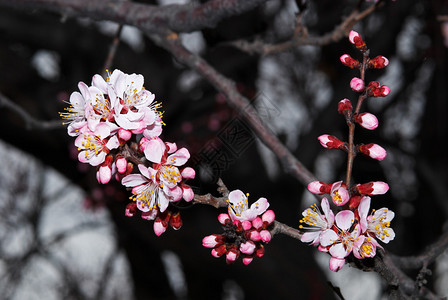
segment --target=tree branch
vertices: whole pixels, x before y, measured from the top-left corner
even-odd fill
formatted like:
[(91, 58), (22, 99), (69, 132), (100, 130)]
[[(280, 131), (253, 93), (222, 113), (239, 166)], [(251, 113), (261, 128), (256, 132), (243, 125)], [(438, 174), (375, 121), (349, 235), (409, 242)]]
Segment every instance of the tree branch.
[(148, 33), (155, 33), (168, 28), (176, 32), (192, 32), (208, 27), (213, 27), (222, 20), (226, 18), (244, 13), (255, 8), (268, 0), (215, 0), (209, 1), (203, 4), (190, 4), (158, 6), (144, 4), (121, 0), (97, 0), (93, 1), (89, 0), (0, 0), (0, 6), (6, 6), (29, 10), (31, 8), (42, 9), (63, 14), (70, 16), (77, 16), (88, 17), (98, 20), (108, 20), (135, 26)]

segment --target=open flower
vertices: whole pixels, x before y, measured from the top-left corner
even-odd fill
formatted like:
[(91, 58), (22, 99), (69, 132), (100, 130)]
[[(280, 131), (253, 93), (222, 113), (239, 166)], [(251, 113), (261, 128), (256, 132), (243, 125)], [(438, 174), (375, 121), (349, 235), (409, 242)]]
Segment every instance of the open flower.
[(334, 214), (330, 207), (327, 199), (323, 198), (321, 202), (322, 213), (319, 209), (317, 205), (312, 205), (311, 208), (308, 208), (302, 213), (303, 217), (300, 221), (300, 223), (304, 223), (310, 226), (305, 228), (301, 224), (299, 227), (300, 229), (304, 229), (307, 231), (302, 235), (301, 240), (303, 242), (311, 242), (312, 245), (318, 245), (320, 242), (320, 237), (323, 232), (328, 229), (332, 227), (334, 223)]
[(255, 219), (259, 215), (265, 212), (269, 206), (269, 204), (266, 198), (260, 198), (254, 203), (249, 208), (248, 203), (248, 194), (246, 195), (240, 190), (235, 190), (229, 193), (228, 206), (228, 212), (230, 217), (233, 221), (237, 220), (242, 221), (251, 221)]
[(332, 229), (328, 229), (323, 232), (320, 238), (320, 244), (324, 247), (329, 247), (328, 250), (332, 257), (339, 259), (343, 259), (349, 255), (353, 249), (353, 244), (358, 237), (360, 233), (359, 223), (352, 229), (355, 219), (355, 215), (352, 211), (348, 210), (344, 210), (335, 215), (335, 225), (336, 231)]
[(75, 140), (75, 145), (80, 152), (78, 156), (79, 161), (85, 163), (89, 163), (93, 166), (97, 166), (104, 162), (105, 158), (109, 151), (118, 147), (119, 143), (118, 139), (116, 135), (110, 136), (111, 134), (110, 127), (105, 124), (99, 124), (93, 132), (87, 129), (82, 132)]
[(344, 182), (340, 181), (334, 183), (333, 184), (330, 191), (330, 195), (332, 199), (334, 204), (338, 206), (341, 206), (347, 203), (350, 199), (350, 195), (348, 191)]
[(86, 125), (87, 121), (86, 122), (85, 112), (87, 103), (89, 102), (90, 96), (87, 85), (83, 82), (79, 82), (78, 87), (81, 93), (76, 91), (71, 94), (69, 102), (70, 107), (64, 109), (66, 112), (59, 113), (60, 117), (66, 120), (70, 121), (67, 129), (69, 136), (78, 136), (80, 133), (80, 129)]
[(395, 238), (395, 233), (391, 227), (390, 229), (390, 222), (395, 216), (394, 212), (386, 208), (382, 208), (378, 210), (373, 210), (372, 212), (373, 214), (368, 215), (369, 210), (370, 206), (370, 197), (364, 197), (361, 202), (358, 208), (360, 219), (361, 230), (371, 236), (380, 239), (382, 242), (387, 243)]
[(160, 212), (164, 212), (168, 206), (171, 199), (170, 198), (159, 185), (155, 179), (157, 171), (149, 167), (148, 168), (141, 164), (137, 165), (141, 174), (130, 174), (122, 179), (121, 183), (127, 187), (133, 187), (131, 199), (135, 201), (138, 209), (144, 212), (147, 212), (158, 208)]

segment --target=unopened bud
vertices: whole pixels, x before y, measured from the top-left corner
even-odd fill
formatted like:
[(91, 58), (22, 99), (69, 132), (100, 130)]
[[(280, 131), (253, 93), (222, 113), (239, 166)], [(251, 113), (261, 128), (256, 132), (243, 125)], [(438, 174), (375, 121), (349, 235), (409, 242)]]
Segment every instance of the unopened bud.
[(356, 48), (362, 52), (366, 51), (367, 49), (365, 42), (362, 39), (359, 33), (353, 30), (349, 32), (349, 41), (353, 44), (354, 44)]
[(353, 58), (349, 55), (347, 54), (343, 54), (340, 58), (340, 60), (344, 65), (349, 67), (353, 69), (356, 69), (360, 67), (360, 65), (359, 61)]
[(351, 103), (350, 100), (345, 98), (346, 99), (341, 100), (338, 104), (338, 112), (341, 114), (345, 115), (345, 113), (350, 112), (352, 112), (353, 108)]
[(318, 139), (322, 146), (328, 149), (338, 149), (342, 147), (345, 143), (333, 136), (326, 134), (319, 136)]
[(382, 56), (378, 56), (374, 58), (369, 60), (368, 65), (369, 68), (374, 68), (378, 69), (386, 67), (389, 63), (389, 61), (386, 57)]
[(361, 113), (363, 114), (356, 115), (354, 118), (355, 122), (356, 122), (363, 127), (369, 130), (373, 130), (377, 128), (379, 123), (378, 120), (375, 115), (374, 115), (370, 113)]
[(325, 183), (320, 181), (314, 181), (310, 183), (309, 183), (307, 187), (310, 192), (314, 194), (320, 195), (330, 193), (332, 184)]
[(363, 91), (365, 87), (364, 82), (362, 79), (355, 77), (350, 81), (350, 87), (351, 87), (353, 91), (360, 92), (362, 92)]
[(389, 187), (387, 183), (380, 181), (373, 181), (375, 182), (371, 182), (355, 185), (358, 190), (359, 194), (364, 195), (376, 195), (385, 194), (389, 189)]
[(386, 157), (387, 153), (385, 149), (378, 145), (373, 143), (368, 144), (359, 146), (359, 151), (364, 154), (374, 159), (376, 159), (380, 161), (384, 159)]

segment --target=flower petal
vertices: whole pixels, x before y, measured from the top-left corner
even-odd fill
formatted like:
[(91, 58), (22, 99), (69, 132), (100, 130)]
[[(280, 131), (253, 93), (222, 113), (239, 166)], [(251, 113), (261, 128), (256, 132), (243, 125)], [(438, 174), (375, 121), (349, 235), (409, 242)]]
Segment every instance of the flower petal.
[(344, 231), (348, 231), (352, 225), (354, 221), (354, 214), (352, 211), (348, 210), (342, 210), (344, 211), (340, 211), (335, 217), (336, 224), (340, 229)]

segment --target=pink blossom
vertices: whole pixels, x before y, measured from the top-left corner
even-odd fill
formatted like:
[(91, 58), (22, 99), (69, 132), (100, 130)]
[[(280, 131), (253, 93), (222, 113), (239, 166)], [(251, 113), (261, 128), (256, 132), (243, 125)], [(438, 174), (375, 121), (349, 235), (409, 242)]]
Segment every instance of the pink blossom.
[(70, 121), (67, 128), (69, 136), (78, 136), (80, 133), (80, 129), (86, 125), (87, 123), (85, 115), (86, 104), (90, 101), (90, 94), (87, 86), (84, 82), (79, 82), (78, 87), (81, 93), (74, 91), (70, 96), (69, 103), (70, 107), (63, 109), (66, 111), (59, 114), (61, 118)]
[(116, 158), (115, 162), (118, 173), (122, 174), (126, 172), (127, 168), (127, 161), (125, 157), (116, 155), (119, 157), (117, 158)]
[(236, 261), (236, 260), (239, 256), (239, 251), (235, 249), (231, 248), (233, 249), (228, 250), (226, 254), (226, 263), (229, 264), (230, 264)]
[(332, 229), (328, 229), (323, 232), (320, 239), (320, 244), (325, 247), (329, 247), (329, 252), (334, 258), (343, 259), (350, 254), (353, 249), (353, 243), (358, 237), (360, 233), (360, 227), (358, 223), (351, 232), (350, 230), (355, 220), (355, 216), (353, 212), (349, 210), (344, 210), (335, 215), (335, 224), (337, 231), (335, 231)]
[(104, 162), (105, 158), (109, 151), (118, 147), (119, 143), (117, 136), (110, 136), (111, 132), (110, 127), (105, 124), (101, 124), (96, 128), (94, 132), (87, 129), (75, 139), (75, 146), (78, 147), (79, 152), (78, 157), (79, 161), (84, 163), (88, 163), (93, 166), (97, 166), (103, 162)]
[(369, 60), (368, 65), (370, 68), (374, 68), (378, 69), (386, 67), (389, 63), (389, 61), (386, 57), (382, 56), (378, 56)]
[(332, 199), (334, 204), (338, 206), (341, 206), (347, 203), (350, 199), (350, 195), (346, 187), (345, 183), (341, 182), (343, 181), (338, 181), (333, 184), (331, 188), (330, 195)]
[(374, 257), (376, 254), (376, 249), (377, 247), (381, 247), (375, 239), (369, 236), (361, 235), (355, 241), (353, 245), (353, 254), (356, 258), (361, 259), (368, 257)]
[(377, 128), (379, 123), (378, 120), (375, 115), (374, 115), (370, 113), (361, 113), (363, 114), (356, 115), (354, 119), (355, 121), (363, 127), (369, 130), (373, 130)]
[(224, 225), (228, 222), (226, 221), (230, 221), (231, 220), (228, 214), (222, 213), (218, 216), (218, 221), (223, 225)]
[(249, 255), (253, 254), (256, 248), (256, 246), (254, 242), (249, 240), (241, 244), (239, 250), (243, 253)]
[(362, 79), (355, 77), (350, 81), (350, 86), (352, 89), (353, 90), (357, 92), (361, 92), (363, 91), (365, 87), (364, 82)]
[(269, 243), (272, 237), (270, 232), (267, 230), (261, 230), (260, 233), (261, 240), (266, 243)]
[(387, 243), (395, 238), (395, 233), (391, 227), (390, 229), (390, 223), (395, 216), (394, 212), (386, 208), (382, 208), (378, 210), (373, 210), (373, 215), (368, 215), (369, 210), (370, 206), (370, 197), (364, 197), (361, 202), (358, 209), (359, 214), (360, 218), (360, 224), (362, 232), (368, 234), (373, 237), (374, 236), (379, 239), (385, 243)]
[(340, 100), (338, 104), (338, 111), (340, 114), (344, 114), (348, 112), (352, 113), (353, 108), (351, 103), (350, 100), (345, 98), (345, 99)]
[(207, 248), (214, 248), (214, 247), (223, 243), (223, 237), (220, 235), (216, 234), (212, 234), (203, 238), (202, 243), (203, 246)]
[(363, 184), (357, 184), (356, 187), (361, 195), (376, 195), (385, 194), (389, 189), (389, 187), (387, 183), (380, 181), (373, 181), (375, 182), (370, 182)]
[(380, 161), (384, 159), (387, 155), (387, 153), (385, 149), (380, 146), (376, 144), (371, 143), (369, 144), (359, 146), (359, 150), (364, 154), (374, 159), (376, 159)]
[(245, 258), (244, 256), (242, 260), (244, 265), (246, 265), (250, 264), (253, 260), (253, 256), (246, 256)]
[(333, 136), (326, 134), (319, 136), (318, 139), (321, 144), (324, 148), (331, 149), (338, 149), (344, 145), (344, 142)]
[(231, 219), (234, 220), (244, 221), (245, 220), (251, 221), (255, 219), (259, 215), (265, 212), (269, 205), (269, 204), (266, 198), (260, 198), (254, 203), (249, 208), (248, 203), (248, 194), (246, 195), (240, 190), (234, 190), (229, 193), (228, 200), (228, 213)]
[(156, 219), (154, 222), (153, 227), (154, 233), (158, 236), (159, 236), (165, 232), (168, 226), (161, 220), (160, 219)]
[(330, 207), (327, 199), (323, 197), (321, 204), (322, 212), (315, 204), (308, 208), (302, 213), (303, 217), (300, 221), (301, 224), (309, 225), (309, 227), (304, 227), (303, 225), (299, 225), (300, 229), (306, 230), (306, 232), (302, 235), (301, 240), (303, 242), (311, 242), (312, 245), (316, 245), (320, 243), (320, 238), (322, 233), (333, 226), (334, 222), (334, 214)]
[(266, 224), (270, 224), (274, 222), (275, 218), (275, 214), (273, 210), (267, 210), (262, 216), (262, 221), (268, 223)]
[(310, 183), (309, 183), (307, 187), (310, 192), (314, 194), (320, 195), (328, 193), (330, 193), (331, 188), (332, 184), (325, 183), (320, 181), (314, 181)]
[(139, 167), (140, 174), (132, 174), (127, 176), (122, 179), (122, 184), (128, 187), (133, 187), (132, 192), (134, 196), (131, 197), (132, 200), (136, 201), (138, 209), (145, 212), (158, 208), (160, 212), (164, 212), (168, 206), (169, 202), (173, 200), (171, 196), (166, 194), (162, 188), (160, 187), (155, 178), (157, 171), (149, 167), (148, 168), (141, 164), (137, 166)]
[(112, 176), (112, 171), (110, 166), (106, 165), (101, 165), (103, 166), (100, 166), (97, 172), (97, 179), (100, 184), (105, 184), (109, 182)]
[(341, 259), (333, 257), (331, 257), (329, 263), (329, 267), (331, 271), (335, 272), (339, 271), (343, 267), (345, 263), (345, 259)]

